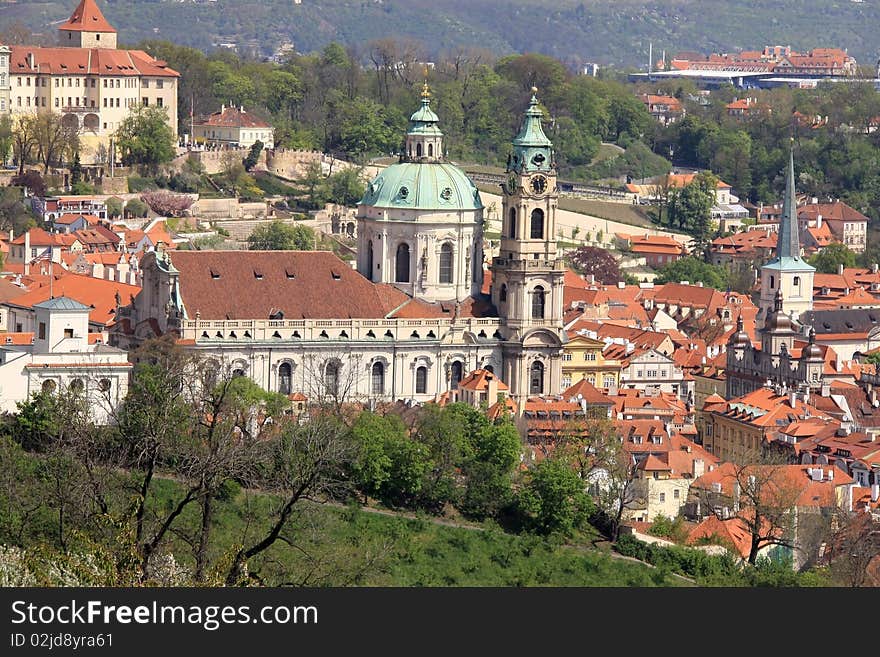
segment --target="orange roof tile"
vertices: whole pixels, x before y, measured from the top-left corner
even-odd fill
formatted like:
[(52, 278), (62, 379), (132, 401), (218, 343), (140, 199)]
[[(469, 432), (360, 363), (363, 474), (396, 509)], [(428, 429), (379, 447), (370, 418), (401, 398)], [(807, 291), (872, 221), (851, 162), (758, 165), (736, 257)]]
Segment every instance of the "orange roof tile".
[(115, 33), (116, 29), (107, 21), (98, 7), (95, 0), (82, 0), (67, 21), (59, 27), (59, 30), (99, 32), (106, 33)]

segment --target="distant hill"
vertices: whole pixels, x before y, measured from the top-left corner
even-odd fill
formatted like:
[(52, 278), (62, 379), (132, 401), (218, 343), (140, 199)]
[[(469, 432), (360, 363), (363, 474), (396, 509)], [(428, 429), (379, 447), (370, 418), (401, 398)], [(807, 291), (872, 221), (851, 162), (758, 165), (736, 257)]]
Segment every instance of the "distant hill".
[[(222, 43), (236, 44), (240, 51), (268, 57), (284, 42), (292, 42), (299, 52), (318, 50), (332, 40), (357, 47), (385, 36), (418, 40), (429, 57), (441, 51), (461, 47), (482, 47), (501, 55), (516, 52), (539, 52), (552, 55), (574, 66), (587, 61), (622, 67), (647, 65), (649, 42), (653, 42), (655, 60), (665, 51), (694, 50), (704, 52), (759, 48), (765, 45), (790, 45), (796, 49), (834, 46), (848, 49), (862, 64), (875, 64), (880, 48), (876, 27), (880, 22), (880, 1), (760, 0), (533, 0), (304, 0), (298, 5), (291, 0), (98, 0), (106, 16), (120, 31), (120, 43), (132, 44), (148, 38), (164, 39), (210, 51)], [(17, 21), (53, 40), (55, 24), (69, 16), (77, 0), (43, 2), (36, 0), (0, 1), (0, 33)]]

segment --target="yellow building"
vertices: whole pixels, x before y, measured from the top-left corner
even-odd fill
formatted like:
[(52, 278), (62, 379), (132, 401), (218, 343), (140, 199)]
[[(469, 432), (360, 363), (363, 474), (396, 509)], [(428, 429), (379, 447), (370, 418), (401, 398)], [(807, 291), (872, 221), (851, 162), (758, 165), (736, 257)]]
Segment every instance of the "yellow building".
[(93, 0), (82, 0), (68, 20), (59, 27), (59, 47), (45, 47), (14, 45), (9, 48), (9, 92), (3, 91), (2, 61), (0, 64), (0, 98), (9, 93), (5, 112), (13, 115), (30, 114), (50, 110), (61, 114), (63, 125), (78, 128), (81, 142), (80, 158), (87, 164), (106, 161), (110, 138), (133, 107), (142, 105), (166, 107), (172, 132), (177, 136), (178, 73), (168, 67), (166, 63), (138, 50), (120, 50), (116, 48), (117, 32), (106, 20)]
[(615, 359), (606, 359), (602, 352), (606, 346), (603, 341), (576, 333), (569, 335), (569, 341), (563, 346), (562, 371), (562, 388), (567, 389), (572, 385), (584, 379), (598, 388), (615, 389), (619, 387), (620, 380), (621, 362)]

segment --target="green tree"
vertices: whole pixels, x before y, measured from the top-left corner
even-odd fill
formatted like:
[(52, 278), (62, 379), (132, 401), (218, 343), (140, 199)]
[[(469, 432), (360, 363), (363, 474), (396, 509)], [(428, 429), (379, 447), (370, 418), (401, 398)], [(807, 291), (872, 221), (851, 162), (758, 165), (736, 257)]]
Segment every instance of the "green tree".
[(728, 273), (725, 268), (707, 263), (700, 259), (693, 256), (688, 256), (663, 266), (659, 271), (655, 282), (659, 284), (687, 281), (691, 284), (701, 282), (705, 285), (720, 290), (726, 290), (728, 283)]
[(856, 254), (845, 245), (841, 243), (832, 243), (808, 259), (809, 264), (816, 268), (817, 272), (829, 274), (836, 274), (840, 266), (847, 268), (851, 268), (856, 266)]
[(711, 209), (715, 202), (718, 179), (709, 172), (702, 172), (696, 176), (692, 182), (681, 188), (670, 190), (667, 211), (670, 223), (687, 232), (694, 237), (695, 249), (702, 252), (707, 243), (710, 236), (711, 222)]
[(261, 141), (257, 140), (251, 147), (243, 163), (244, 169), (249, 172), (256, 166), (264, 145)]
[(281, 220), (275, 220), (270, 223), (261, 225), (255, 228), (247, 239), (250, 250), (313, 250), (315, 246), (315, 235), (313, 229), (300, 224), (288, 224)]
[(0, 116), (0, 165), (5, 165), (10, 154), (14, 143), (13, 126), (12, 118), (9, 115)]
[(353, 206), (364, 196), (365, 186), (361, 179), (361, 170), (357, 168), (348, 168), (328, 176), (326, 181), (329, 188), (329, 200), (340, 205)]
[(108, 197), (105, 203), (108, 216), (112, 219), (121, 217), (123, 212), (123, 200), (117, 197)]
[(116, 144), (123, 163), (128, 166), (135, 165), (141, 166), (150, 171), (156, 171), (160, 165), (171, 161), (175, 154), (175, 141), (168, 117), (167, 108), (156, 106), (146, 106), (136, 105), (123, 120), (115, 133)]
[(148, 205), (143, 201), (138, 198), (131, 198), (125, 205), (125, 215), (129, 217), (146, 217), (148, 213), (149, 209)]
[(526, 519), (527, 525), (539, 533), (557, 533), (568, 536), (583, 525), (594, 511), (594, 505), (585, 491), (585, 483), (567, 461), (549, 458), (540, 462), (529, 474), (526, 482), (519, 495), (518, 504)]

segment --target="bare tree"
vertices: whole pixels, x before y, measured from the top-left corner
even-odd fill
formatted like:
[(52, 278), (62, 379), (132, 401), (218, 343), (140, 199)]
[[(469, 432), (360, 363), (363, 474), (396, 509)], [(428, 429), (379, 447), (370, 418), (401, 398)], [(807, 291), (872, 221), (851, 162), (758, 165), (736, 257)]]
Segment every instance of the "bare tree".
[(44, 174), (48, 172), (50, 166), (55, 163), (60, 163), (67, 156), (78, 149), (78, 127), (69, 126), (65, 124), (61, 116), (51, 110), (41, 111), (34, 117), (33, 130), (35, 144), (38, 158), (43, 167)]
[(877, 586), (880, 582), (872, 572), (871, 565), (880, 559), (880, 524), (868, 512), (847, 512), (841, 511), (833, 518), (833, 529), (827, 541), (827, 555), (833, 580), (840, 585), (852, 587)]
[(289, 418), (280, 423), (278, 435), (272, 442), (270, 462), (275, 465), (261, 481), (264, 490), (280, 495), (281, 499), (274, 510), (269, 529), (255, 541), (235, 553), (226, 577), (226, 584), (234, 585), (240, 582), (244, 567), (250, 559), (264, 552), (279, 540), (292, 546), (296, 542), (286, 533), (292, 514), (300, 502), (307, 500), (318, 502), (339, 497), (349, 491), (350, 478), (347, 474), (356, 451), (348, 430), (333, 415), (321, 413), (302, 424)]
[(36, 135), (36, 127), (35, 116), (30, 114), (19, 114), (14, 118), (13, 127), (13, 146), (14, 156), (18, 164), (18, 168), (19, 176), (24, 175), (24, 168), (26, 163), (31, 160), (37, 144)]

